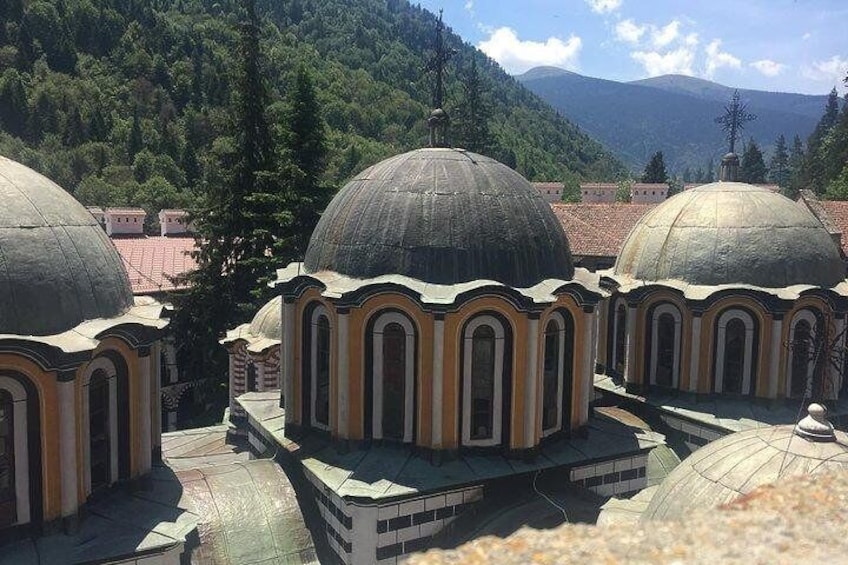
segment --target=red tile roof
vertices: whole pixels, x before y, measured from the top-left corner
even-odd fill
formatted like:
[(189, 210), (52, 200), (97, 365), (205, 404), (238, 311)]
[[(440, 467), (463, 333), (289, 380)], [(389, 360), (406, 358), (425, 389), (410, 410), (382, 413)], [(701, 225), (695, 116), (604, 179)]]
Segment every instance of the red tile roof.
[(820, 204), (825, 209), (831, 224), (841, 233), (841, 244), (844, 255), (848, 256), (848, 201), (821, 201)]
[(134, 295), (140, 295), (182, 289), (184, 285), (175, 286), (168, 278), (188, 272), (196, 267), (196, 261), (189, 255), (195, 248), (195, 240), (191, 237), (154, 237), (120, 238), (116, 237), (111, 239), (121, 256), (129, 277)]
[(552, 208), (567, 235), (574, 256), (616, 257), (620, 248), (630, 231), (642, 216), (658, 204), (645, 204), (620, 203), (553, 203)]

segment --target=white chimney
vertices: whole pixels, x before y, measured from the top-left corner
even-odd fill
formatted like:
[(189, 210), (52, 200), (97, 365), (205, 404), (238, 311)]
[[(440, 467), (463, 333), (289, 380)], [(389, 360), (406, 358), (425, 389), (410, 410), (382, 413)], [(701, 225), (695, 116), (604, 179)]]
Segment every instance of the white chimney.
[(164, 209), (159, 212), (159, 217), (161, 236), (183, 235), (190, 231), (188, 224), (187, 226), (188, 216), (186, 210), (176, 209)]
[(104, 213), (106, 220), (106, 231), (108, 236), (119, 235), (140, 235), (144, 233), (143, 228), (146, 215), (145, 211), (140, 208), (107, 208)]

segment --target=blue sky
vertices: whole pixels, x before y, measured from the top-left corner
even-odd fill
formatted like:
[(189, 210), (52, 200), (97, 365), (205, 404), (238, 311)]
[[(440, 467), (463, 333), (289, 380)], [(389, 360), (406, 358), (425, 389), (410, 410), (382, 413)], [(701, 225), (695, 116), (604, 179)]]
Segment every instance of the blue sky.
[(843, 80), (848, 72), (848, 0), (705, 0), (697, 1), (645, 0), (417, 0), (426, 9), (436, 12), (443, 7), (445, 22), (466, 41), (480, 48), (514, 75), (537, 65), (554, 65), (590, 76), (625, 81), (672, 73), (691, 75), (735, 87), (826, 95), (834, 85), (845, 94)]

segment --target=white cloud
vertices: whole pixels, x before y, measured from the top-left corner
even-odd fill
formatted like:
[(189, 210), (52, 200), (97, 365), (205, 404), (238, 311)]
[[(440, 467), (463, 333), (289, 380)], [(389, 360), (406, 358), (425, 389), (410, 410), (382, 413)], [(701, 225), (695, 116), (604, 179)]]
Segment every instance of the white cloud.
[(802, 73), (806, 78), (823, 83), (827, 86), (836, 86), (838, 90), (844, 91), (844, 85), (843, 81), (848, 73), (848, 58), (843, 58), (837, 55), (833, 55), (829, 60), (813, 62), (812, 65), (803, 67)]
[(722, 67), (737, 68), (741, 68), (741, 60), (729, 53), (720, 51), (721, 40), (715, 39), (709, 43), (705, 49), (706, 56), (705, 75), (708, 78), (712, 78), (717, 70)]
[(621, 5), (623, 0), (586, 0), (587, 3), (595, 13), (601, 14), (615, 12)]
[(665, 26), (660, 28), (653, 28), (651, 35), (654, 47), (659, 48), (665, 47), (678, 38), (680, 23), (678, 20), (674, 20)]
[(467, 0), (464, 6), (465, 10), (466, 10), (473, 13), (474, 9), (474, 0)]
[(553, 37), (548, 38), (545, 42), (540, 42), (527, 40), (523, 41), (519, 39), (514, 30), (508, 27), (501, 27), (492, 31), (489, 38), (479, 43), (477, 47), (511, 73), (520, 73), (536, 66), (547, 65), (556, 66), (574, 70), (578, 69), (578, 59), (582, 44), (581, 38), (573, 35), (566, 41)]
[(786, 68), (785, 64), (780, 63), (767, 59), (763, 59), (750, 63), (750, 66), (754, 68), (766, 77), (773, 77), (778, 75)]
[(617, 23), (615, 27), (616, 39), (637, 45), (640, 39), (647, 29), (647, 25), (638, 25), (628, 18)]
[(657, 76), (667, 74), (675, 74), (694, 75), (692, 68), (694, 57), (694, 50), (682, 47), (675, 50), (669, 51), (662, 53), (655, 51), (636, 51), (631, 53), (631, 57), (643, 66), (648, 76)]
[(699, 38), (698, 34), (693, 32), (685, 36), (684, 43), (688, 46), (693, 47), (697, 46), (698, 42), (699, 42)]
[(805, 41), (806, 41), (812, 37), (811, 33), (807, 32), (802, 35), (802, 40)]

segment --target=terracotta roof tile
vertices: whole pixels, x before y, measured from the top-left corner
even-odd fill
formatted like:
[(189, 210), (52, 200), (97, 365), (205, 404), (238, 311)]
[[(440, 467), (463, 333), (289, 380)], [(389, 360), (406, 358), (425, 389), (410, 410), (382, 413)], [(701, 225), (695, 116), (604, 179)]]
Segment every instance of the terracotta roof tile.
[(841, 232), (841, 242), (843, 253), (848, 256), (848, 201), (821, 201), (820, 203), (826, 212), (831, 224)]
[(196, 267), (196, 261), (189, 255), (195, 248), (195, 240), (191, 237), (155, 237), (125, 238), (111, 238), (121, 257), (132, 287), (133, 293), (137, 295), (182, 289), (186, 286), (177, 286), (168, 278), (188, 272)]
[(574, 256), (586, 256), (615, 257), (630, 231), (642, 216), (658, 204), (608, 203), (553, 203), (552, 208), (566, 233)]

